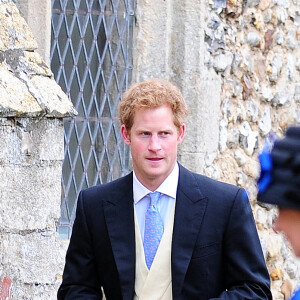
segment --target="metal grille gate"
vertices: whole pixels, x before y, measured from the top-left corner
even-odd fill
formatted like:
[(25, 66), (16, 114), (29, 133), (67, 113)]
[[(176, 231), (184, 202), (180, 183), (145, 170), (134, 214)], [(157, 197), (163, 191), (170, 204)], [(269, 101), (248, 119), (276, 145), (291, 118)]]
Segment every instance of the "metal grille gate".
[(119, 99), (131, 80), (134, 12), (134, 0), (52, 0), (52, 22), (51, 67), (56, 80), (72, 101), (78, 112), (78, 116), (64, 120), (65, 156), (63, 164), (61, 217), (58, 226), (58, 231), (62, 237), (69, 237), (75, 216), (76, 199), (80, 190), (84, 188), (112, 180), (128, 172), (128, 150), (124, 145), (120, 134), (117, 116), (117, 107)]

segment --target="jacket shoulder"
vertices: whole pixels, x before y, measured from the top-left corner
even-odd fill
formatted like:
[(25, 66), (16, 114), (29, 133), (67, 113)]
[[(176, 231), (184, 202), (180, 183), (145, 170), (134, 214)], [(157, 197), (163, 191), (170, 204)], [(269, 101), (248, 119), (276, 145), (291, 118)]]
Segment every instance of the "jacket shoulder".
[(228, 183), (227, 183), (210, 178), (204, 175), (199, 174), (188, 170), (183, 167), (180, 168), (183, 181), (194, 182), (194, 186), (195, 186), (200, 190), (204, 197), (211, 198), (218, 198), (222, 195), (222, 198), (229, 198), (234, 199), (238, 193), (246, 194), (244, 195), (247, 196), (246, 191), (241, 187)]
[(97, 201), (104, 199), (110, 198), (115, 196), (121, 192), (128, 191), (130, 188), (132, 191), (132, 173), (130, 173), (130, 174), (107, 183), (101, 184), (91, 187), (88, 188), (81, 191), (80, 194), (83, 198), (93, 199), (97, 199)]

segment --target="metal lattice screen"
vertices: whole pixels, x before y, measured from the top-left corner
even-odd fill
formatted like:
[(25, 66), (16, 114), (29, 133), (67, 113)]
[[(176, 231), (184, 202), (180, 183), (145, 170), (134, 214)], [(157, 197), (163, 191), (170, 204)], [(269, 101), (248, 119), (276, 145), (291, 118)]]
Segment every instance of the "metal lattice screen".
[(61, 217), (58, 226), (58, 230), (62, 236), (69, 236), (75, 215), (76, 201), (79, 191), (84, 188), (110, 181), (128, 172), (128, 150), (123, 143), (120, 133), (117, 115), (117, 106), (121, 96), (131, 80), (134, 9), (134, 0), (52, 0), (52, 28), (51, 67), (56, 80), (72, 101), (79, 115), (74, 118), (64, 120), (65, 156), (63, 164)]

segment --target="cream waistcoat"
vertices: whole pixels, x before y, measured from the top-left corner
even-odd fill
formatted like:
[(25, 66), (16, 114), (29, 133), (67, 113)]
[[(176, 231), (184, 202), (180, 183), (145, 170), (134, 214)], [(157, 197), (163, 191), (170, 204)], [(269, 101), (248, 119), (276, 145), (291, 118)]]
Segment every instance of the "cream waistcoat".
[(151, 267), (149, 271), (146, 265), (143, 245), (139, 228), (136, 213), (134, 214), (135, 220), (135, 231), (136, 253), (136, 267), (135, 290), (134, 300), (172, 300), (172, 288), (171, 265), (171, 248), (172, 238), (174, 219), (175, 205), (171, 212), (159, 246)]

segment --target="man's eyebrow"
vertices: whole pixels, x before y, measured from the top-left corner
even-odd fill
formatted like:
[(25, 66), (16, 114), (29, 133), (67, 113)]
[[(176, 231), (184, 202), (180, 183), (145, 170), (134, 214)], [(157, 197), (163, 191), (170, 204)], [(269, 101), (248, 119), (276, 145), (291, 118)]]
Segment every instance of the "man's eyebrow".
[(137, 128), (136, 131), (139, 132), (150, 132), (151, 130), (143, 128)]

